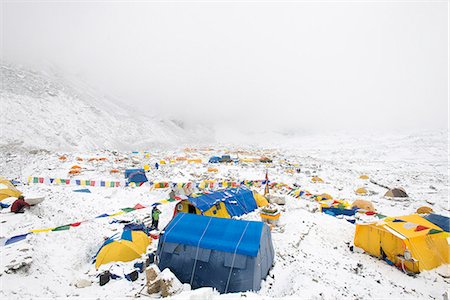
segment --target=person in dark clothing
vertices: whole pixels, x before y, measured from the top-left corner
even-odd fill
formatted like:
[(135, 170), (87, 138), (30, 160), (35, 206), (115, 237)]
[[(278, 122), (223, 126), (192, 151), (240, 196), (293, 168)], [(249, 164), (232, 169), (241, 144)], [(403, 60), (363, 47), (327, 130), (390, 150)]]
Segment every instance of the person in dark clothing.
[(152, 229), (160, 230), (158, 228), (159, 220), (159, 216), (161, 213), (161, 211), (155, 206), (152, 210)]
[(24, 213), (25, 206), (26, 207), (30, 207), (30, 205), (24, 200), (24, 196), (20, 195), (17, 200), (13, 202), (13, 203), (11, 206), (11, 212), (16, 213)]

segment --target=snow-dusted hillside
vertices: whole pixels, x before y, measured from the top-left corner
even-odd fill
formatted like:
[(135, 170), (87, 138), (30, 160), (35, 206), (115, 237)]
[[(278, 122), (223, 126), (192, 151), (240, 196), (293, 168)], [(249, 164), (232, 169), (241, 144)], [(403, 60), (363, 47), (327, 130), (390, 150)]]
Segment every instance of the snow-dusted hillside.
[(121, 150), (142, 149), (157, 146), (169, 146), (197, 142), (196, 135), (182, 128), (178, 122), (143, 115), (137, 107), (133, 107), (131, 100), (129, 107), (122, 107), (112, 99), (97, 92), (82, 82), (60, 76), (53, 72), (36, 72), (14, 66), (2, 64), (1, 68), (2, 85), (0, 91), (2, 120), (1, 118), (0, 147), (20, 147), (26, 149), (70, 150), (117, 149)]

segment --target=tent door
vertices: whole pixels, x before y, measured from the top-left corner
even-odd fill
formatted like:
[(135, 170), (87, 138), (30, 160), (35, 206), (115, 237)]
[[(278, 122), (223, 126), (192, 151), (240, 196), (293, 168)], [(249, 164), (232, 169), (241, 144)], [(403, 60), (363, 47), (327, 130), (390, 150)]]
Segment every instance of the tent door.
[(192, 205), (188, 205), (188, 213), (192, 214), (196, 214), (196, 210), (194, 206)]

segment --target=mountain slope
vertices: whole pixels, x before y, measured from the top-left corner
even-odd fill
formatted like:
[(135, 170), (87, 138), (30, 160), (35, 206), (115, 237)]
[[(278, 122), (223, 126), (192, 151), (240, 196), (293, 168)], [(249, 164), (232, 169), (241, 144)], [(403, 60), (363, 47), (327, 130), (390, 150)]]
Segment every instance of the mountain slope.
[(128, 108), (122, 107), (106, 96), (100, 94), (82, 82), (64, 79), (53, 72), (37, 72), (9, 65), (1, 64), (2, 85), (0, 91), (1, 104), (0, 109), (1, 117), (0, 146), (22, 147), (28, 149), (67, 150), (76, 150), (111, 149), (125, 150), (144, 149), (151, 147), (170, 146), (198, 142), (194, 135), (178, 125), (176, 121), (163, 120), (158, 118), (145, 116)]

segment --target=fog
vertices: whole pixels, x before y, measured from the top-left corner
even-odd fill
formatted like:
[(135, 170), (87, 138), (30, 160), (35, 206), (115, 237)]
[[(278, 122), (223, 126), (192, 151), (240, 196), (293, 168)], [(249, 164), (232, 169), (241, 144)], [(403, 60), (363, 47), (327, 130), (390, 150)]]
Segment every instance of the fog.
[(68, 2), (50, 2), (2, 2), (2, 59), (8, 62), (41, 66), (48, 64), (56, 66), (68, 74), (74, 74), (100, 90), (145, 113), (180, 119), (190, 122), (211, 122), (219, 125), (250, 129), (297, 130), (331, 130), (352, 128), (389, 130), (400, 129), (446, 129), (448, 121), (448, 2), (417, 3), (391, 2), (281, 2), (218, 2), (214, 3), (198, 2)]

